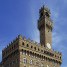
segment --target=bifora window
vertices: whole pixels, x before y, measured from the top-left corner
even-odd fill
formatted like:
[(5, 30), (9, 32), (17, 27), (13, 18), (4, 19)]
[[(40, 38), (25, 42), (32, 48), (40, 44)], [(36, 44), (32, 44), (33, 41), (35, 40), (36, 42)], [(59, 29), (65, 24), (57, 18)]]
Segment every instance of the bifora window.
[(33, 64), (33, 60), (30, 60), (30, 64)]
[(28, 43), (27, 46), (28, 47), (29, 47)]
[(27, 64), (25, 63), (27, 63), (27, 59), (25, 58), (23, 58), (23, 63)]
[(22, 42), (23, 47), (24, 46), (24, 42)]
[(33, 46), (30, 47), (33, 48)]
[(33, 48), (36, 50), (36, 47)]

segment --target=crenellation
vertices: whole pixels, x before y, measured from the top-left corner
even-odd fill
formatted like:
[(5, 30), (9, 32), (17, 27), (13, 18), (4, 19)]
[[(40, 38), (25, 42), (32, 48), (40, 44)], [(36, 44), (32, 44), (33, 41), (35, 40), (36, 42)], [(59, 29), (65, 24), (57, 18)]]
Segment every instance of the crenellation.
[[(31, 45), (31, 46), (36, 47), (36, 49), (35, 49), (37, 52), (42, 53), (45, 50), (43, 48), (41, 48), (41, 46), (38, 45), (31, 45), (30, 43), (28, 43), (29, 46)], [(49, 54), (49, 57), (51, 55), (51, 56), (54, 56), (54, 54), (58, 54), (58, 53), (54, 53), (54, 51), (52, 50), (45, 49), (46, 52), (47, 52), (47, 56)], [(40, 51), (37, 50), (37, 48), (40, 48), (39, 50), (44, 50), (40, 52)], [(28, 47), (29, 50), (31, 47)], [(33, 44), (35, 44), (34, 42)], [(27, 47), (25, 47), (26, 49)], [(57, 60), (58, 58), (56, 58)], [(28, 41), (28, 40), (27, 40)], [(25, 44), (26, 44), (26, 43)], [(23, 47), (22, 47), (23, 48)], [(45, 47), (44, 47), (45, 48)], [(33, 50), (33, 49), (32, 50)], [(44, 53), (43, 53), (44, 54)], [(45, 53), (46, 54), (46, 53)]]
[(18, 37), (15, 38), (17, 39), (15, 39), (8, 44), (3, 50), (4, 51), (14, 44), (18, 39)]
[[(28, 42), (28, 44), (30, 46), (36, 47), (36, 49), (39, 48), (39, 50), (43, 50), (43, 52), (46, 51), (47, 53), (46, 54), (48, 55), (48, 52), (50, 52), (49, 56), (51, 54), (52, 57), (55, 54), (57, 56), (57, 54), (59, 55), (60, 53), (52, 50), (49, 50), (44, 47), (44, 48), (41, 48), (41, 46), (36, 42), (31, 41), (30, 39), (22, 38), (24, 41)], [(14, 42), (12, 42), (3, 51), (6, 50), (5, 55), (7, 53), (8, 50), (7, 49), (11, 46), (12, 47), (12, 44), (14, 44), (15, 41), (15, 39)], [(34, 45), (29, 44), (31, 43), (34, 44)], [(31, 47), (29, 47), (29, 50)], [(40, 51), (39, 52), (40, 52)], [(42, 52), (42, 51), (41, 52)]]

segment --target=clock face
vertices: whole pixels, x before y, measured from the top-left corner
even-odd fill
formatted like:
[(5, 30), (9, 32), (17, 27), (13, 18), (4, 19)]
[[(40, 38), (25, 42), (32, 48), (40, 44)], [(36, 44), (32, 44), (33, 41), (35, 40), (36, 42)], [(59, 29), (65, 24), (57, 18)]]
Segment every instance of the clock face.
[(51, 46), (48, 42), (47, 44), (47, 48), (51, 49)]

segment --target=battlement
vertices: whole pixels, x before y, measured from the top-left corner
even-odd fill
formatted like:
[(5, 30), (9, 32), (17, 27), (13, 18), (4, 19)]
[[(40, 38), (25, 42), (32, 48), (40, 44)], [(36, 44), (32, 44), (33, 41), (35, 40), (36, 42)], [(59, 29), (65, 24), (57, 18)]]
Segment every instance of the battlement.
[[(24, 37), (21, 38), (27, 42), (33, 43), (32, 44), (37, 46), (40, 47), (41, 47), (41, 44), (37, 42), (30, 39), (27, 39)], [(53, 50), (56, 54), (60, 54), (61, 56), (62, 53), (58, 51), (55, 51), (53, 48), (52, 52)], [(46, 50), (50, 50), (48, 49), (44, 47)]]
[[(21, 38), (23, 40), (30, 43), (36, 45), (34, 46), (42, 47), (40, 43), (37, 42), (30, 39), (29, 37), (27, 40), (25, 36), (22, 37), (21, 35), (18, 35), (15, 39), (8, 44), (2, 51), (5, 51), (6, 50), (11, 46), (17, 41)], [(60, 55), (63, 53), (53, 50), (51, 51), (53, 51), (57, 54), (61, 54)], [(44, 47), (46, 50), (50, 50), (48, 49), (47, 49)]]
[(2, 51), (4, 51), (17, 41), (19, 37), (17, 37), (7, 45)]
[[(4, 59), (8, 57), (11, 53), (17, 52), (17, 50), (24, 50), (25, 49), (33, 52), (34, 50), (36, 54), (36, 52), (49, 56), (50, 56), (57, 59), (61, 60), (61, 58), (62, 54), (59, 52), (52, 49), (48, 49), (40, 44), (41, 43), (37, 43), (37, 42), (30, 39), (26, 39), (26, 37), (21, 37), (23, 36), (19, 35), (10, 43), (8, 44), (10, 45), (6, 45), (8, 46), (4, 48), (2, 53), (3, 57), (2, 55), (3, 59)], [(21, 43), (22, 44), (19, 44), (19, 40)]]

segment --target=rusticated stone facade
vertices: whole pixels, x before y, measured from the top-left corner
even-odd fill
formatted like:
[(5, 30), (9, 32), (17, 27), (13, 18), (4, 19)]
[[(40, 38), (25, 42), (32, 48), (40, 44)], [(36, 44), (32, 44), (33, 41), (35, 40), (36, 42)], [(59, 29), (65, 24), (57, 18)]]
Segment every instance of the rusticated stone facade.
[(40, 32), (40, 43), (34, 42), (33, 40), (27, 39), (24, 37), (20, 35), (19, 34), (17, 38), (16, 36), (16, 39), (12, 41), (9, 45), (2, 50), (2, 63), (3, 67), (60, 67), (62, 62), (62, 54), (59, 52), (53, 50), (52, 47), (52, 35), (53, 23), (51, 19), (50, 18), (50, 10), (47, 8), (43, 6), (39, 11), (40, 16), (38, 22), (38, 28)]

